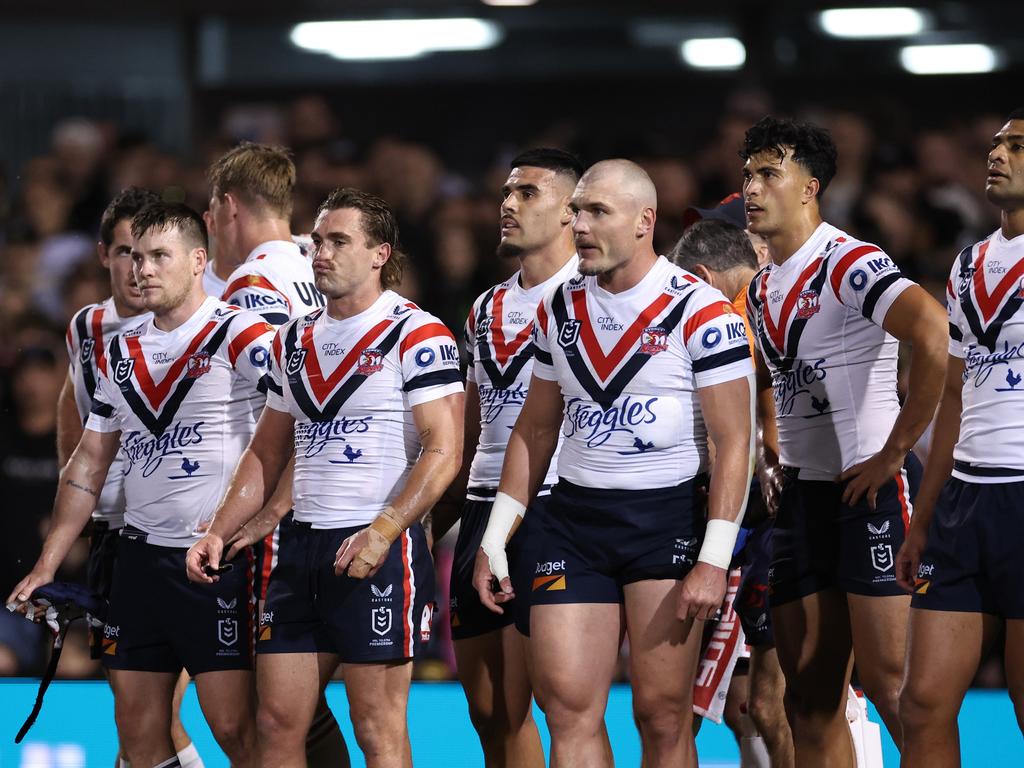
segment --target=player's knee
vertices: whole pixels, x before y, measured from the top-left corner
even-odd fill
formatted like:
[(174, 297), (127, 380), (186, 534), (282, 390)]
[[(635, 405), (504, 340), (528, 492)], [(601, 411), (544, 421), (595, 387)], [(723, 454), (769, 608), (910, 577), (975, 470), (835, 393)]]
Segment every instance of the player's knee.
[(784, 699), (786, 716), (792, 726), (795, 737), (798, 733), (802, 739), (819, 737), (823, 738), (830, 725), (840, 721), (845, 722), (845, 696), (839, 698), (816, 691), (799, 693), (788, 687)]
[(400, 748), (406, 737), (405, 707), (396, 703), (392, 706), (388, 706), (389, 702), (360, 702), (350, 701), (351, 719), (357, 743), (364, 753), (370, 755), (386, 754)]
[(217, 712), (215, 716), (207, 718), (211, 731), (216, 741), (228, 756), (234, 761), (238, 761), (241, 757), (250, 755), (255, 747), (255, 724), (247, 712), (230, 709), (224, 709)]
[(781, 697), (776, 697), (767, 691), (763, 691), (751, 696), (748, 702), (748, 713), (758, 732), (762, 735), (772, 733), (777, 729), (785, 718)]
[(899, 695), (898, 706), (899, 718), (905, 737), (939, 726), (944, 728), (957, 717), (958, 705), (944, 700), (943, 696), (931, 686), (909, 679)]
[(692, 712), (692, 704), (685, 696), (672, 696), (661, 693), (634, 691), (634, 715), (645, 740), (656, 740), (670, 739), (675, 742), (680, 733), (687, 733), (691, 732)]
[(267, 742), (277, 742), (288, 737), (305, 739), (305, 733), (301, 732), (303, 726), (286, 705), (281, 705), (266, 699), (260, 701), (256, 719), (256, 726), (259, 737)]

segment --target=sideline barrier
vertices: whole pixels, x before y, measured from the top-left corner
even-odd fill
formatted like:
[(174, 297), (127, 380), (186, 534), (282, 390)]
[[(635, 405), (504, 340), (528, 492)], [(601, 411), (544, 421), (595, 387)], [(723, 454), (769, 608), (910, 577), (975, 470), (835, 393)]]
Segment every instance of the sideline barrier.
[[(0, 729), (0, 768), (76, 768), (113, 765), (116, 749), (111, 692), (104, 682), (57, 681), (52, 684), (37, 723), (20, 747), (13, 744), (14, 735), (33, 705), (38, 681), (21, 679), (0, 679), (0, 709), (3, 725)], [(477, 768), (483, 761), (470, 723), (462, 690), (454, 683), (413, 683), (410, 705), (410, 729), (416, 768)], [(964, 768), (1024, 765), (1024, 742), (1017, 728), (1013, 708), (1005, 691), (974, 691), (968, 694), (960, 719)], [(627, 768), (640, 764), (640, 747), (632, 721), (630, 688), (624, 684), (613, 687), (608, 706), (607, 722), (617, 765)], [(739, 755), (728, 729), (707, 721), (697, 737), (701, 768), (737, 768)], [(183, 720), (208, 768), (228, 768), (202, 718), (192, 685), (183, 704)], [(333, 682), (326, 694), (350, 745), (354, 768), (364, 766), (354, 742), (343, 685)], [(898, 754), (883, 730), (886, 768), (898, 768)], [(546, 749), (549, 743), (541, 712), (534, 711)], [(872, 710), (870, 719), (878, 721), (877, 714)]]

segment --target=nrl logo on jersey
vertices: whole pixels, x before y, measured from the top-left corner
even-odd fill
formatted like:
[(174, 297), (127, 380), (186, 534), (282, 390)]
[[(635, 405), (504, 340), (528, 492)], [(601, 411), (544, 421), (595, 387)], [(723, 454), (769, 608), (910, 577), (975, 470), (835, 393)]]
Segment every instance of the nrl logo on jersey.
[(796, 317), (802, 319), (810, 318), (820, 310), (820, 303), (818, 291), (812, 290), (805, 290), (800, 293), (798, 297)]
[(655, 355), (668, 349), (668, 334), (666, 330), (660, 327), (650, 327), (643, 330), (641, 337), (641, 345), (639, 351), (640, 354)]
[(962, 295), (968, 292), (972, 280), (976, 269), (972, 266), (962, 267), (959, 274), (958, 294)]
[(492, 317), (486, 317), (481, 320), (476, 329), (476, 335), (478, 339), (485, 338), (489, 332), (493, 321)]
[(558, 337), (559, 344), (563, 347), (569, 347), (576, 343), (579, 336), (581, 321), (574, 319), (568, 319), (561, 325)]
[(286, 373), (291, 374), (296, 374), (302, 369), (306, 354), (306, 349), (296, 349), (289, 355), (286, 368)]
[(129, 381), (134, 369), (135, 362), (134, 358), (129, 358), (118, 361), (114, 369), (113, 376), (114, 382), (120, 385), (124, 384)]
[(87, 363), (91, 357), (95, 346), (95, 341), (91, 338), (87, 338), (83, 340), (80, 352), (80, 359), (83, 364)]
[(360, 354), (359, 361), (356, 371), (357, 374), (367, 376), (382, 370), (384, 355), (379, 349), (367, 349)]
[(186, 367), (186, 378), (192, 379), (196, 379), (208, 373), (211, 369), (211, 358), (208, 352), (203, 351), (192, 354), (188, 359)]

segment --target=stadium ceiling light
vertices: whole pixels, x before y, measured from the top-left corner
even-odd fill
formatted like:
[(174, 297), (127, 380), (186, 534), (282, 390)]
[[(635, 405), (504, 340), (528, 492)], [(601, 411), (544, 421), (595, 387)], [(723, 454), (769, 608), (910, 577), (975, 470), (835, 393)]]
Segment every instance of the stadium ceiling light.
[(999, 58), (995, 49), (985, 44), (937, 44), (935, 45), (919, 45), (903, 47), (900, 52), (900, 60), (904, 69), (913, 74), (923, 75), (932, 74), (966, 74), (991, 72), (998, 67)]
[(483, 4), (490, 6), (503, 7), (521, 7), (530, 6), (536, 4), (539, 0), (482, 0)]
[(469, 18), (445, 18), (441, 19), (395, 19), (306, 22), (294, 26), (290, 35), (292, 43), (302, 49), (324, 53), (341, 60), (389, 60), (412, 59), (436, 52), (482, 50), (496, 46), (503, 38), (503, 31), (497, 23), (483, 19)]
[(859, 39), (886, 38), (918, 35), (930, 26), (930, 17), (922, 11), (907, 7), (879, 7), (877, 8), (841, 8), (825, 10), (818, 14), (819, 25), (826, 34), (837, 38)]
[(746, 60), (746, 52), (745, 47), (741, 41), (734, 37), (707, 37), (684, 40), (680, 45), (680, 53), (684, 62), (693, 68), (706, 69), (732, 70), (741, 68)]

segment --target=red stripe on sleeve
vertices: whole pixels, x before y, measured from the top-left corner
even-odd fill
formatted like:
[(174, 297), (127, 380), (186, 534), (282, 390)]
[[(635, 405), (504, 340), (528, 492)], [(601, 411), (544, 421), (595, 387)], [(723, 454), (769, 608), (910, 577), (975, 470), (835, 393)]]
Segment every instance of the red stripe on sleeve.
[(702, 308), (687, 320), (684, 326), (683, 332), (684, 336), (684, 343), (688, 343), (691, 336), (695, 332), (703, 325), (721, 316), (731, 314), (735, 314), (731, 305), (726, 302), (716, 302), (716, 303)]
[(538, 305), (536, 318), (537, 316), (536, 327), (539, 333), (547, 335), (548, 322), (548, 318), (543, 299)]
[(467, 326), (469, 330), (470, 335), (475, 335), (475, 308), (471, 307), (468, 315), (467, 322)]
[(447, 327), (440, 323), (430, 323), (414, 330), (407, 335), (402, 341), (399, 348), (400, 358), (404, 357), (405, 352), (411, 347), (431, 338), (440, 337), (447, 338), (454, 342), (454, 337)]
[(236, 336), (231, 342), (229, 346), (229, 359), (232, 366), (234, 366), (238, 355), (251, 343), (256, 339), (268, 332), (274, 332), (274, 327), (264, 322), (259, 322), (252, 325)]
[(874, 245), (863, 245), (853, 249), (842, 258), (833, 270), (830, 279), (835, 296), (842, 303), (840, 292), (840, 288), (842, 280), (853, 263), (863, 256), (870, 253), (882, 251)]
[(290, 315), (292, 306), (288, 296), (278, 289), (267, 279), (261, 275), (249, 274), (237, 278), (229, 284), (222, 295), (221, 300), (228, 302), (231, 296), (239, 290), (258, 288), (266, 289), (275, 293), (282, 297), (289, 308)]

